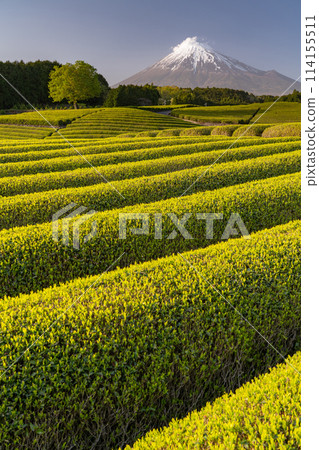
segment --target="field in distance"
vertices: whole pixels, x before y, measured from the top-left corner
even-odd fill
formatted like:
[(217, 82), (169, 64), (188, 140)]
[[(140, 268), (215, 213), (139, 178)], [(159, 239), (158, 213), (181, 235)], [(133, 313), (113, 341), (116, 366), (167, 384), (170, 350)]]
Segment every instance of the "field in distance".
[(183, 119), (197, 121), (201, 123), (239, 123), (246, 124), (255, 122), (258, 118), (258, 123), (265, 124), (283, 122), (300, 122), (301, 118), (301, 104), (298, 102), (278, 102), (274, 104), (270, 102), (263, 103), (256, 103), (248, 105), (216, 106), (203, 107), (183, 108), (172, 111), (172, 115)]

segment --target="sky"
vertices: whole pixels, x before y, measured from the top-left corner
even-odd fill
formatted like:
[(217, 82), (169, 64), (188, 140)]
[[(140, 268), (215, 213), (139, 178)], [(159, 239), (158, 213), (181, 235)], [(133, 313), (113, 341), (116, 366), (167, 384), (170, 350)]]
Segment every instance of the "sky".
[(188, 37), (195, 36), (207, 42), (219, 52), (262, 70), (275, 70), (294, 79), (300, 76), (300, 0), (294, 0), (168, 0), (24, 0), (0, 0), (0, 61), (13, 61), (17, 60), (32, 61), (39, 59), (56, 60), (62, 63), (83, 60), (91, 64), (106, 78), (110, 85), (114, 84), (153, 64), (171, 52), (172, 48)]

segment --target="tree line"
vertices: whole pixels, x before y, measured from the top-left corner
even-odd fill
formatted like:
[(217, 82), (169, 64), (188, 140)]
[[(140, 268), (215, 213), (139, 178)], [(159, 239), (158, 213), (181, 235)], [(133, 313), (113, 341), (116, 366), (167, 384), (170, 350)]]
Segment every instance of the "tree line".
[[(59, 69), (64, 70), (65, 67), (76, 66), (76, 64), (72, 65), (68, 64), (64, 65), (56, 61), (50, 61), (46, 60), (42, 61), (39, 60), (34, 62), (14, 61), (16, 62), (0, 62), (0, 72), (31, 104), (37, 108), (52, 107), (56, 101), (64, 103), (74, 103), (74, 101), (69, 101), (67, 97), (63, 97), (58, 100), (50, 95), (53, 93), (49, 90), (50, 76)], [(29, 109), (30, 105), (0, 76), (0, 109)], [(96, 106), (104, 104), (108, 93), (110, 89), (108, 83), (103, 75), (94, 72), (94, 78), (96, 76), (98, 85), (95, 84), (95, 88), (93, 95), (89, 95), (85, 102), (86, 106)], [(83, 89), (87, 82), (86, 78), (83, 86), (83, 80), (76, 85)], [(68, 76), (73, 76), (70, 71)], [(86, 66), (92, 67), (85, 63)]]
[[(97, 73), (96, 69), (83, 61), (76, 61), (74, 65), (69, 63), (62, 65), (56, 61), (37, 61), (33, 62), (0, 62), (0, 73), (33, 105), (38, 108), (49, 107), (55, 102), (73, 104), (76, 108), (79, 101), (85, 101), (85, 106), (105, 106), (109, 107), (128, 106), (191, 104), (202, 106), (231, 105), (275, 101), (278, 97), (267, 95), (259, 96), (240, 90), (213, 87), (201, 88), (180, 88), (176, 86), (157, 87), (152, 84), (147, 84), (143, 86), (131, 85), (121, 85), (111, 90), (104, 76)], [(0, 109), (24, 109), (29, 107), (19, 94), (0, 77)], [(301, 101), (301, 94), (296, 89), (293, 93), (281, 97), (280, 101)]]

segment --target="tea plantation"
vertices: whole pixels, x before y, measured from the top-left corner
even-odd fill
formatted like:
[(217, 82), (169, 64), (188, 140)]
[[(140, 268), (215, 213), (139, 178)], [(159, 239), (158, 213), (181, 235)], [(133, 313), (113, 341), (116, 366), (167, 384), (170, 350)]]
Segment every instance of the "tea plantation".
[[(104, 108), (41, 111), (54, 128), (34, 112), (0, 116), (0, 322), (0, 447), (4, 449), (175, 449), (300, 448), (300, 127), (296, 105), (289, 103), (286, 109), (278, 103), (283, 119), (279, 121), (276, 108), (250, 127), (268, 105), (264, 104), (229, 107), (179, 107), (169, 115), (146, 108)], [(203, 126), (190, 121), (214, 122), (212, 126)]]

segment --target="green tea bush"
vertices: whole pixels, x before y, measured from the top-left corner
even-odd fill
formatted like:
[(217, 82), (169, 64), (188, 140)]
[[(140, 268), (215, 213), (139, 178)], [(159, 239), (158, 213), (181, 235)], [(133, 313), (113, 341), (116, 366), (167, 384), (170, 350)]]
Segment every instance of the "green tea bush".
[(39, 110), (43, 117), (37, 112), (33, 111), (22, 113), (16, 114), (0, 115), (0, 123), (3, 124), (33, 125), (41, 125), (48, 126), (46, 119), (53, 125), (60, 126), (64, 126), (71, 123), (75, 119), (80, 117), (97, 111), (93, 109), (79, 109), (77, 110), (71, 109), (67, 110)]
[[(198, 166), (240, 160), (293, 151), (300, 149), (300, 141), (259, 145), (247, 145), (247, 141), (240, 140), (235, 143), (231, 150), (225, 151), (230, 143), (219, 142), (197, 145), (155, 148), (133, 151), (88, 156), (87, 158), (96, 168), (81, 168), (85, 161), (80, 157), (68, 158), (59, 158), (55, 160), (44, 160), (31, 162), (6, 164), (0, 167), (0, 175), (11, 173), (11, 177), (0, 177), (0, 195), (7, 196), (71, 187), (87, 186), (109, 181), (120, 180), (161, 174)], [(38, 172), (34, 174), (19, 176), (27, 171)], [(59, 173), (54, 170), (65, 170)], [(104, 162), (108, 165), (98, 165)], [(69, 170), (67, 170), (67, 163), (69, 163)]]
[(262, 133), (262, 137), (271, 137), (290, 136), (296, 136), (300, 137), (301, 135), (301, 124), (299, 123), (294, 123), (292, 124), (283, 124), (272, 126), (268, 128)]
[(135, 136), (138, 137), (153, 137), (157, 136), (158, 132), (159, 131), (144, 131), (139, 133)]
[(125, 133), (134, 132), (154, 132), (162, 129), (176, 127), (189, 127), (194, 125), (177, 118), (153, 112), (135, 108), (122, 107), (116, 108), (104, 108), (94, 113), (85, 116), (74, 121), (62, 131), (66, 137), (79, 136), (84, 135), (88, 138), (92, 138), (103, 135), (114, 136)]
[(52, 133), (53, 129), (48, 127), (35, 127), (27, 126), (5, 125), (0, 125), (0, 139), (28, 139), (26, 138), (35, 139), (42, 139)]
[[(89, 146), (83, 149), (78, 147), (78, 152), (72, 149), (75, 156), (50, 158), (46, 159), (43, 153), (44, 158), (39, 160), (24, 160), (17, 162), (3, 164), (0, 168), (0, 178), (4, 177), (51, 172), (58, 172), (88, 167), (90, 162), (95, 167), (111, 164), (127, 162), (138, 160), (158, 159), (165, 156), (174, 156), (180, 154), (188, 154), (212, 151), (229, 147), (230, 142), (226, 140), (191, 144), (186, 147), (182, 147), (178, 142), (178, 146), (158, 146), (140, 145), (132, 152), (132, 146), (126, 146), (130, 151), (118, 152), (114, 152), (118, 147), (109, 152), (107, 147), (99, 145), (93, 147)], [(241, 140), (234, 142), (232, 148), (246, 146), (254, 141)], [(2, 157), (0, 154), (0, 161), (8, 161), (8, 156)], [(30, 154), (25, 157), (30, 158), (34, 155)], [(10, 159), (17, 159), (17, 155)], [(257, 145), (264, 142), (260, 140)], [(40, 154), (35, 153), (36, 158)], [(53, 156), (53, 151), (49, 156)]]
[(301, 368), (301, 355), (298, 351), (294, 356), (287, 358), (287, 364), (281, 364), (270, 370), (270, 373), (261, 376), (237, 389), (235, 393), (226, 394), (211, 404), (207, 404), (202, 410), (192, 412), (185, 418), (181, 420), (173, 420), (170, 425), (162, 430), (151, 431), (142, 439), (138, 441), (131, 447), (127, 446), (126, 449), (143, 450), (153, 449), (164, 450), (187, 448), (205, 449), (210, 448), (294, 448), (301, 448), (301, 381), (299, 372)]
[[(227, 302), (231, 303), (285, 357), (300, 349), (300, 223), (294, 222), (252, 235), (250, 240), (237, 239), (192, 252), (163, 259), (50, 288), (38, 293), (2, 300), (1, 340), (0, 417), (0, 440), (6, 448), (32, 448), (51, 449), (66, 448), (87, 449), (95, 446), (99, 448), (118, 448), (134, 442), (148, 431), (168, 424), (173, 417), (179, 418), (250, 380), (281, 361), (281, 357), (241, 317)], [(257, 419), (249, 404), (261, 398), (257, 387), (253, 393), (246, 392), (238, 404), (230, 404), (223, 423), (227, 424), (229, 415), (251, 419), (240, 423), (239, 430), (253, 429)], [(286, 418), (289, 413), (279, 402), (274, 402), (273, 415), (281, 418), (282, 432), (286, 432)], [(286, 372), (281, 391), (295, 375)], [(219, 414), (213, 421), (217, 427), (225, 415)], [(109, 262), (105, 259), (102, 271), (106, 270)], [(272, 385), (273, 396), (279, 390)], [(60, 266), (55, 262), (54, 271)], [(265, 428), (261, 428), (263, 440)]]
[(202, 126), (204, 127), (199, 127), (186, 129), (181, 131), (180, 135), (183, 136), (188, 136), (186, 135), (193, 136), (200, 135), (198, 136), (205, 135), (210, 135), (214, 127)]
[(176, 117), (194, 121), (201, 123), (209, 123), (213, 124), (224, 123), (248, 123), (258, 112), (262, 104), (256, 103), (246, 105), (224, 105), (220, 106), (198, 107), (183, 109), (173, 110), (170, 114)]
[[(135, 262), (148, 260), (209, 245), (220, 240), (224, 229), (232, 213), (239, 214), (250, 233), (265, 228), (300, 218), (300, 173), (241, 184), (212, 191), (208, 191), (147, 204), (138, 204), (95, 214), (94, 218), (98, 232), (85, 245), (81, 245), (79, 250), (73, 249), (72, 245), (64, 245), (62, 241), (55, 242), (52, 237), (52, 224), (42, 224), (0, 231), (0, 296), (31, 292), (78, 277), (100, 273), (125, 251), (126, 252), (119, 262), (120, 266), (127, 266)], [(126, 213), (150, 213), (150, 230), (154, 230), (154, 214), (160, 212), (163, 216), (162, 231), (163, 239), (155, 239), (153, 231), (146, 235), (129, 234), (126, 239), (119, 239), (119, 216)], [(192, 212), (186, 226), (194, 239), (185, 239), (179, 233), (175, 239), (166, 239), (175, 228), (169, 216), (170, 212), (182, 217), (185, 212)], [(196, 213), (223, 213), (223, 219), (214, 223), (214, 237), (206, 238), (205, 221), (196, 219)], [(85, 236), (91, 232), (93, 217), (82, 224), (78, 240), (82, 244)], [(137, 190), (136, 194), (137, 202), (139, 194)]]
[(281, 123), (286, 122), (284, 123), (301, 122), (301, 102), (282, 102), (278, 101), (274, 104), (273, 102), (266, 102), (261, 104), (258, 113), (254, 118), (254, 120), (257, 120), (261, 123), (267, 124)]
[(124, 133), (117, 136), (120, 138), (132, 138), (136, 137), (137, 133)]
[[(88, 187), (60, 189), (31, 194), (17, 195), (0, 199), (0, 228), (8, 228), (46, 222), (50, 221), (55, 212), (72, 202), (100, 211), (123, 207), (132, 204), (153, 202), (177, 196), (183, 193), (191, 184), (195, 183), (189, 193), (211, 190), (244, 182), (296, 172), (300, 171), (300, 151), (298, 151), (226, 163), (215, 164), (207, 172), (207, 167), (203, 166), (164, 174), (121, 181), (114, 181), (111, 185), (103, 183)], [(125, 197), (120, 196), (114, 187)], [(182, 166), (187, 166), (186, 161)]]
[(221, 126), (217, 126), (212, 129), (211, 134), (212, 135), (219, 135), (232, 136), (234, 131), (240, 126), (238, 125), (225, 125)]
[(242, 137), (249, 136), (262, 136), (263, 131), (272, 125), (268, 124), (269, 125), (254, 124), (254, 125), (250, 125), (242, 126), (238, 127), (233, 133), (232, 135), (233, 137), (244, 136)]
[(159, 132), (158, 131), (157, 137), (172, 136), (180, 136), (182, 129), (174, 128), (176, 129), (169, 129), (163, 130)]

